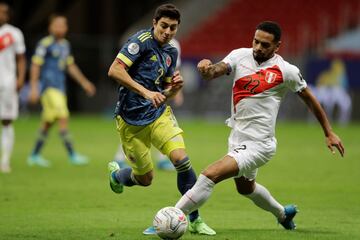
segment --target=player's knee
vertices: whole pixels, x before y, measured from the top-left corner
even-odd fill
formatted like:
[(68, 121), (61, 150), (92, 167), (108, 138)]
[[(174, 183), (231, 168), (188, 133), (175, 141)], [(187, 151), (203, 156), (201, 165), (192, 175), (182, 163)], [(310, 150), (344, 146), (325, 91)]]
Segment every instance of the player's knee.
[(150, 186), (152, 183), (153, 175), (151, 174), (146, 174), (148, 175), (139, 176), (141, 177), (136, 177), (139, 184), (139, 185), (143, 186), (147, 187), (145, 186)]
[(249, 181), (244, 179), (243, 181), (237, 182), (236, 186), (237, 190), (238, 193), (242, 195), (247, 195), (253, 193), (255, 189), (255, 181)]
[(3, 126), (9, 126), (12, 122), (12, 120), (3, 120), (1, 121)]
[(204, 175), (215, 183), (219, 182), (218, 181), (218, 179), (220, 175), (216, 169), (212, 168), (208, 168), (206, 169), (200, 174)]
[(177, 165), (181, 163), (181, 161), (182, 161), (186, 158), (188, 158), (186, 153), (185, 150), (186, 149), (176, 149), (172, 151), (169, 155), (169, 157), (171, 161), (174, 165)]

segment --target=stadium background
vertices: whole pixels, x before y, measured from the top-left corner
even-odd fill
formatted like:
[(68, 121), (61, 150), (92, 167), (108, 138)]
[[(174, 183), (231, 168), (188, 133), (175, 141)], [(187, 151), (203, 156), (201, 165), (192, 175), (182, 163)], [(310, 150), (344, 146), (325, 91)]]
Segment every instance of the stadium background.
[[(360, 239), (360, 177), (358, 173), (360, 166), (359, 134), (360, 130), (359, 93), (360, 29), (360, 1), (354, 0), (285, 1), (247, 0), (172, 0), (180, 9), (183, 15), (178, 37), (182, 45), (183, 59), (182, 71), (185, 76), (185, 105), (174, 110), (186, 137), (187, 150), (197, 173), (212, 161), (221, 157), (226, 151), (226, 141), (229, 131), (223, 124), (230, 111), (231, 81), (214, 81), (207, 84), (200, 79), (194, 68), (197, 60), (203, 57), (219, 60), (230, 50), (242, 46), (251, 46), (252, 35), (257, 22), (267, 19), (277, 20), (283, 27), (284, 33), (281, 55), (300, 67), (306, 80), (313, 84), (319, 72), (328, 67), (332, 57), (339, 56), (346, 62), (353, 105), (352, 122), (347, 126), (334, 125), (334, 129), (343, 139), (346, 150), (345, 158), (330, 154), (324, 143), (321, 128), (315, 124), (308, 124), (308, 111), (295, 94), (288, 94), (282, 105), (279, 117), (282, 121), (277, 126), (278, 151), (272, 161), (261, 169), (258, 178), (283, 204), (296, 203), (301, 210), (296, 219), (299, 228), (294, 232), (283, 231), (271, 214), (260, 210), (246, 199), (238, 196), (231, 181), (221, 183), (216, 189), (210, 200), (201, 210), (203, 218), (219, 232), (215, 239), (324, 239)], [(159, 208), (175, 203), (179, 197), (176, 187), (176, 177), (174, 172), (155, 171), (156, 176), (150, 188), (126, 188), (123, 195), (113, 194), (109, 188), (106, 167), (108, 161), (112, 160), (118, 145), (118, 137), (111, 117), (116, 97), (116, 83), (107, 77), (107, 71), (125, 38), (139, 29), (150, 26), (154, 8), (165, 1), (149, 0), (109, 0), (97, 1), (75, 0), (10, 0), (13, 10), (12, 23), (24, 31), (29, 60), (38, 39), (47, 34), (47, 21), (50, 14), (58, 12), (68, 15), (70, 28), (69, 35), (76, 61), (84, 72), (99, 90), (95, 98), (87, 98), (81, 89), (72, 81), (68, 81), (69, 106), (72, 112), (70, 127), (77, 150), (90, 157), (91, 161), (87, 167), (74, 167), (68, 163), (66, 153), (54, 128), (42, 154), (54, 164), (51, 169), (31, 168), (25, 163), (35, 139), (39, 121), (39, 107), (25, 107), (15, 124), (16, 138), (12, 160), (12, 174), (0, 174), (0, 239), (122, 239), (158, 239), (141, 235), (142, 230), (150, 224), (154, 215)], [(210, 238), (185, 234), (184, 239), (197, 240)]]
[[(250, 47), (254, 29), (257, 23), (263, 20), (274, 20), (279, 22), (283, 29), (283, 42), (280, 53), (286, 59), (300, 67), (305, 78), (309, 83), (314, 84), (319, 73), (328, 66), (332, 58), (340, 57), (345, 61), (349, 80), (349, 89), (353, 104), (352, 120), (359, 120), (360, 84), (358, 78), (360, 74), (360, 37), (359, 22), (360, 2), (356, 0), (322, 0), (318, 1), (302, 0), (291, 2), (284, 0), (269, 3), (265, 0), (253, 2), (249, 0), (225, 0), (221, 1), (207, 0), (172, 1), (182, 10), (182, 21), (177, 37), (182, 45), (183, 73), (186, 82), (185, 89), (186, 100), (184, 105), (176, 111), (181, 115), (222, 116), (229, 113), (229, 99), (231, 81), (216, 81), (208, 85), (200, 79), (195, 69), (196, 62), (201, 58), (207, 57), (218, 61), (231, 50), (240, 47)], [(116, 96), (116, 84), (107, 77), (107, 71), (119, 48), (129, 35), (140, 29), (150, 26), (154, 7), (166, 1), (156, 0), (117, 1), (113, 0), (97, 1), (76, 0), (26, 1), (13, 1), (14, 14), (11, 22), (24, 31), (28, 58), (32, 54), (36, 42), (47, 33), (47, 21), (50, 14), (58, 12), (68, 15), (70, 30), (68, 35), (77, 62), (89, 78), (99, 88), (96, 98), (88, 99), (75, 83), (68, 81), (69, 106), (72, 111), (89, 112), (112, 112)], [(286, 119), (306, 119), (306, 110), (293, 95), (289, 94), (281, 108), (279, 117)]]

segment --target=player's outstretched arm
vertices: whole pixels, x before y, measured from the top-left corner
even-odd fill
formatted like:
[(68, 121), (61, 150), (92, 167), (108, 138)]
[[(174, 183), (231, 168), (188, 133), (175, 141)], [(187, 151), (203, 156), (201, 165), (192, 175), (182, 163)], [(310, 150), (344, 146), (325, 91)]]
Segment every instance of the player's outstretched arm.
[(318, 101), (317, 100), (308, 87), (307, 87), (300, 92), (298, 92), (298, 94), (310, 109), (314, 115), (315, 115), (322, 127), (326, 138), (326, 142), (327, 146), (331, 151), (333, 153), (335, 153), (333, 147), (336, 147), (341, 155), (342, 156), (344, 156), (345, 150), (340, 138), (334, 133), (328, 120), (325, 112)]
[(211, 61), (207, 59), (204, 59), (200, 61), (197, 66), (198, 70), (202, 77), (203, 78), (206, 80), (210, 80), (218, 77), (228, 73), (228, 66), (227, 64), (223, 62), (219, 62), (213, 65)]
[(85, 91), (88, 96), (94, 96), (96, 92), (96, 88), (95, 87), (85, 76), (81, 71), (78, 66), (74, 63), (69, 65), (68, 64), (67, 70), (71, 77), (77, 82), (78, 82)]
[(40, 74), (41, 66), (35, 63), (32, 63), (30, 69), (30, 86), (29, 101), (31, 104), (35, 104), (38, 101), (39, 97), (39, 93), (38, 86), (39, 78)]
[(24, 83), (26, 70), (26, 59), (25, 54), (18, 54), (16, 55), (17, 73), (17, 91), (20, 91)]
[(133, 80), (129, 74), (127, 72), (124, 66), (119, 61), (115, 59), (110, 68), (108, 72), (108, 76), (115, 80), (121, 85), (149, 100), (151, 101), (154, 107), (158, 107), (166, 101), (166, 96), (159, 92), (150, 91), (140, 84)]

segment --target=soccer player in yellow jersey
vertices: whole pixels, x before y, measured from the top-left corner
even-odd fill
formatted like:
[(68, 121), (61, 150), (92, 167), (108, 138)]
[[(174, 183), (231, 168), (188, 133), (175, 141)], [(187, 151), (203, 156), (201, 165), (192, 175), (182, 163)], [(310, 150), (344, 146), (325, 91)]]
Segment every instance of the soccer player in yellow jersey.
[[(196, 176), (186, 152), (181, 128), (179, 127), (170, 107), (166, 105), (166, 101), (177, 94), (183, 85), (183, 79), (176, 67), (178, 52), (171, 42), (177, 31), (180, 21), (180, 12), (173, 4), (163, 4), (156, 9), (152, 28), (142, 30), (130, 37), (120, 51), (109, 69), (109, 76), (114, 79), (120, 84), (118, 101), (116, 105), (115, 113), (117, 124), (127, 161), (131, 168), (120, 169), (119, 165), (114, 161), (109, 163), (110, 188), (116, 193), (123, 193), (123, 186), (150, 186), (153, 178), (153, 164), (150, 149), (152, 145), (169, 157), (177, 172), (177, 182), (179, 193), (184, 194), (196, 182)], [(217, 234), (200, 218), (198, 211), (189, 213), (189, 230), (194, 233), (209, 235)], [(155, 234), (155, 228), (149, 227), (143, 234)]]
[(59, 134), (63, 141), (68, 153), (70, 162), (76, 165), (88, 164), (87, 158), (75, 152), (69, 135), (68, 126), (69, 111), (67, 105), (67, 101), (65, 92), (66, 88), (65, 84), (66, 78), (65, 72), (67, 71), (74, 80), (78, 82), (85, 91), (88, 96), (93, 96), (96, 91), (95, 87), (83, 74), (74, 61), (70, 48), (70, 44), (65, 38), (68, 29), (67, 18), (61, 15), (54, 15), (50, 17), (49, 28), (50, 35), (40, 40), (38, 44), (32, 59), (30, 78), (30, 83), (31, 87), (30, 94), (30, 102), (35, 103), (39, 97), (38, 85), (40, 79), (41, 85), (41, 103), (43, 108), (42, 115), (42, 121), (38, 137), (31, 155), (28, 159), (28, 164), (47, 167), (51, 164), (41, 156), (40, 152), (50, 129), (56, 121), (58, 121), (60, 130)]

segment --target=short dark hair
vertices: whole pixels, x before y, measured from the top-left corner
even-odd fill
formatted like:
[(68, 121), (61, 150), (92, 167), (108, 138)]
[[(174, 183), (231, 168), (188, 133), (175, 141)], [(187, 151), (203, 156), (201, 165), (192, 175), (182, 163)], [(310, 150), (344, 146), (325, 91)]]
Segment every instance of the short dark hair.
[(180, 25), (180, 18), (181, 16), (179, 11), (175, 5), (171, 4), (164, 4), (157, 7), (157, 9), (155, 11), (154, 18), (156, 22), (162, 18), (162, 17), (166, 17), (172, 19), (177, 20)]
[(264, 31), (273, 35), (274, 35), (274, 40), (275, 42), (279, 42), (281, 38), (281, 29), (278, 23), (271, 21), (263, 21), (265, 22), (261, 22), (258, 26), (257, 24), (256, 30), (259, 30)]
[(67, 17), (64, 15), (60, 13), (54, 13), (50, 15), (48, 19), (49, 26), (50, 25), (51, 25), (53, 21), (57, 18), (65, 18), (67, 21)]
[(9, 3), (5, 1), (1, 0), (0, 1), (0, 5), (3, 5), (9, 8), (9, 11), (11, 7)]

